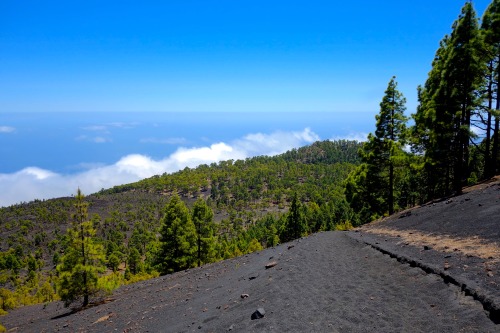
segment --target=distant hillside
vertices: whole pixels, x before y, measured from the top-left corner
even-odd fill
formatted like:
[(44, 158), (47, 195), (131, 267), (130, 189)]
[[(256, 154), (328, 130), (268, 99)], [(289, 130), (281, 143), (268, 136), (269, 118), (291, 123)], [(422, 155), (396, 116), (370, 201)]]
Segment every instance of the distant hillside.
[[(108, 190), (103, 191), (102, 194), (124, 192), (132, 190), (138, 190), (158, 192), (171, 192), (177, 190), (184, 196), (194, 195), (199, 192), (207, 192), (211, 187), (216, 189), (220, 186), (219, 182), (225, 177), (224, 185), (230, 189), (247, 188), (254, 194), (256, 198), (261, 198), (266, 196), (262, 186), (267, 183), (272, 185), (276, 182), (280, 182), (287, 188), (295, 187), (294, 181), (302, 179), (302, 183), (305, 177), (296, 177), (310, 174), (307, 170), (319, 169), (318, 166), (335, 165), (358, 165), (360, 161), (357, 151), (362, 145), (356, 141), (338, 140), (340, 141), (328, 141), (316, 142), (309, 146), (294, 149), (283, 154), (271, 157), (263, 156), (234, 161), (233, 160), (201, 165), (194, 169), (186, 168), (176, 173), (159, 175), (134, 183), (114, 187)], [(256, 186), (260, 193), (255, 193)], [(215, 193), (213, 200), (218, 196)]]
[[(160, 223), (165, 205), (172, 194), (179, 194), (189, 208), (198, 197), (203, 197), (215, 213), (214, 220), (217, 224), (216, 236), (220, 246), (217, 258), (227, 258), (277, 243), (293, 195), (297, 195), (307, 232), (332, 229), (336, 224), (349, 219), (349, 210), (343, 195), (342, 182), (359, 162), (357, 154), (360, 144), (353, 141), (322, 141), (272, 157), (264, 156), (235, 161), (231, 160), (182, 170), (172, 174), (158, 175), (135, 183), (118, 186), (89, 195), (85, 199), (89, 204), (89, 218), (97, 229), (96, 237), (105, 247), (107, 256), (115, 255), (120, 261), (119, 271), (123, 273), (131, 247), (136, 247), (142, 256), (142, 272), (147, 275), (155, 272), (152, 262), (157, 245)], [(16, 205), (0, 209), (0, 287), (16, 290), (18, 294), (7, 294), (18, 299), (17, 305), (27, 304), (49, 300), (49, 294), (54, 292), (56, 276), (55, 267), (64, 253), (67, 240), (66, 232), (74, 210), (72, 198), (59, 198)], [(43, 284), (46, 290), (41, 292)]]

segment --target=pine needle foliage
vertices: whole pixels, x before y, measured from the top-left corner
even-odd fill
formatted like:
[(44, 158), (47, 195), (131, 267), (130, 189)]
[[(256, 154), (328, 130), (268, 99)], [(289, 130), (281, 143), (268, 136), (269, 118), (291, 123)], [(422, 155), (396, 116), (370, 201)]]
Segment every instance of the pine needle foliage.
[(98, 284), (99, 274), (105, 272), (105, 256), (103, 246), (97, 243), (94, 239), (96, 232), (91, 221), (89, 221), (87, 211), (88, 207), (88, 203), (84, 201), (84, 196), (79, 188), (74, 203), (75, 211), (73, 218), (72, 227), (67, 229), (67, 234), (69, 241), (57, 270), (59, 275), (58, 294), (67, 306), (77, 301), (82, 300), (82, 307), (88, 306), (91, 297), (99, 295), (102, 290)]
[(161, 250), (157, 262), (161, 273), (166, 274), (190, 268), (195, 267), (197, 256), (197, 238), (195, 225), (192, 221), (189, 211), (185, 204), (178, 195), (174, 195), (166, 206), (164, 211), (164, 215), (161, 221)]
[(196, 227), (197, 237), (197, 254), (198, 266), (207, 263), (216, 261), (216, 256), (217, 256), (215, 247), (216, 243), (215, 231), (216, 227), (213, 221), (213, 212), (204, 199), (200, 197), (194, 204), (192, 211), (192, 221)]

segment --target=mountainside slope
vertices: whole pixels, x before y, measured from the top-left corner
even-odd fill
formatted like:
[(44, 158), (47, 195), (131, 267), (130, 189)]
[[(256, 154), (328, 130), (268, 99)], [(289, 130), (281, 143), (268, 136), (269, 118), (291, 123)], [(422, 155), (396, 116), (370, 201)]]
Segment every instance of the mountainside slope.
[[(375, 332), (498, 332), (500, 322), (495, 307), (500, 299), (498, 284), (499, 247), (498, 224), (500, 193), (500, 183), (494, 182), (455, 198), (413, 209), (349, 232), (322, 232), (258, 252), (122, 287), (100, 305), (72, 313), (59, 302), (16, 309), (1, 319), (8, 329), (25, 332), (54, 331), (61, 330), (97, 332), (121, 331), (134, 332), (221, 332), (225, 331), (272, 332)], [(252, 313), (263, 308), (264, 318), (252, 320)]]
[(365, 225), (350, 234), (351, 236), (395, 257), (399, 260), (442, 276), (447, 281), (459, 286), (465, 291), (481, 301), (494, 320), (500, 323), (500, 176), (491, 181), (465, 190), (463, 195), (432, 203), (396, 214), (388, 218)]
[[(165, 205), (172, 195), (179, 195), (188, 207), (192, 207), (197, 198), (202, 197), (214, 212), (215, 234), (217, 247), (214, 261), (229, 258), (280, 242), (278, 236), (293, 196), (297, 196), (304, 212), (320, 218), (309, 218), (312, 232), (319, 230), (331, 230), (338, 223), (349, 218), (349, 211), (342, 192), (342, 182), (358, 161), (357, 150), (361, 144), (357, 142), (340, 140), (319, 142), (273, 157), (261, 156), (238, 161), (225, 161), (183, 170), (172, 174), (159, 175), (131, 184), (127, 184), (86, 196), (85, 200), (88, 204), (88, 217), (97, 231), (96, 240), (104, 245), (109, 272), (113, 269), (124, 276), (126, 266), (133, 250), (140, 255), (140, 273), (147, 272), (141, 278), (156, 274), (154, 259), (158, 247), (160, 227)], [(9, 207), (0, 208), (0, 301), (10, 298), (8, 306), (2, 305), (5, 310), (18, 306), (51, 300), (54, 296), (56, 276), (55, 268), (64, 254), (65, 247), (68, 241), (66, 231), (71, 224), (74, 211), (74, 198), (60, 198), (42, 201), (38, 200)], [(2, 288), (21, 291), (22, 295), (5, 292)]]
[[(98, 332), (120, 331), (133, 332), (222, 332), (226, 331), (267, 332), (400, 332), (404, 331), (419, 332), (495, 332), (497, 326), (487, 318), (480, 304), (461, 294), (459, 288), (447, 285), (438, 277), (407, 265), (403, 265), (341, 232), (324, 232), (256, 253), (120, 288), (105, 304), (71, 314), (58, 303), (20, 308), (3, 318), (7, 328), (25, 332), (55, 331), (60, 330)], [(258, 309), (265, 314), (263, 318), (252, 320), (252, 315)], [(276, 265), (266, 269), (271, 262)]]

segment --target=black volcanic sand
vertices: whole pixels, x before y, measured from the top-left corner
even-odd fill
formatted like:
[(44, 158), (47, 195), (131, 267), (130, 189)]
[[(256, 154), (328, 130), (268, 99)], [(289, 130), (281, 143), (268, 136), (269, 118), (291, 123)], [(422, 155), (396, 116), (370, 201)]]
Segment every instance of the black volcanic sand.
[(401, 261), (439, 275), (449, 282), (458, 286), (466, 292), (482, 302), (494, 321), (500, 325), (500, 182), (495, 182), (476, 186), (468, 193), (401, 213), (386, 219), (366, 225), (350, 233), (351, 237), (369, 244)]
[[(455, 285), (445, 283), (440, 276), (400, 262), (343, 232), (324, 232), (270, 249), (222, 262), (123, 287), (114, 292), (111, 302), (60, 317), (68, 311), (58, 302), (43, 306), (31, 306), (18, 309), (1, 318), (2, 323), (9, 329), (20, 332), (267, 332), (500, 332), (500, 327), (491, 321), (481, 303), (466, 295)], [(259, 308), (266, 310), (264, 318), (252, 320), (252, 314)], [(269, 269), (264, 267), (271, 262), (277, 264)]]

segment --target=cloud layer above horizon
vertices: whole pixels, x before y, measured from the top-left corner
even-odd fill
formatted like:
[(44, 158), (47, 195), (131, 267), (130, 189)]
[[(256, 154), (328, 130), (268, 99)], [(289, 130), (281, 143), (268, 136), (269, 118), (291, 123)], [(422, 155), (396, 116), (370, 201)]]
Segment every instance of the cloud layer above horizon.
[(220, 142), (201, 147), (180, 147), (175, 152), (160, 160), (155, 160), (146, 155), (132, 154), (124, 156), (112, 165), (96, 166), (82, 172), (73, 174), (60, 174), (34, 166), (25, 168), (14, 173), (0, 174), (0, 207), (34, 200), (68, 196), (75, 193), (77, 188), (81, 189), (83, 193), (88, 194), (94, 193), (102, 189), (133, 182), (156, 175), (166, 173), (171, 173), (188, 167), (193, 168), (199, 165), (232, 159), (236, 160), (261, 155), (273, 156), (314, 142), (320, 140), (319, 136), (307, 127), (303, 131), (297, 132), (293, 131), (289, 132), (279, 131), (268, 134), (259, 133), (249, 134), (241, 138), (228, 143)]

